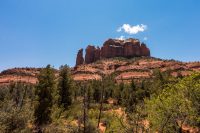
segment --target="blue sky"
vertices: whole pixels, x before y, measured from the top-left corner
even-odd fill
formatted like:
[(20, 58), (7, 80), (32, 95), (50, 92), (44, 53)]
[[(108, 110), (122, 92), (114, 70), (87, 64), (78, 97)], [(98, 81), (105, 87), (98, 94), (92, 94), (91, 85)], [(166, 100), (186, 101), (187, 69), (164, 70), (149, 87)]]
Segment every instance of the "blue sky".
[[(200, 61), (200, 1), (198, 0), (0, 0), (0, 71), (8, 68), (17, 67), (43, 67), (50, 64), (57, 68), (63, 64), (74, 65), (77, 51), (81, 48), (85, 48), (88, 44), (101, 45), (107, 38), (117, 38), (121, 36), (137, 38), (142, 41), (146, 42), (151, 51), (152, 56), (167, 59), (173, 59), (183, 61)], [(147, 27), (145, 31), (130, 35), (124, 32), (117, 32), (117, 29), (124, 24), (128, 24), (132, 26), (144, 24)], [(147, 37), (147, 41), (143, 39)]]

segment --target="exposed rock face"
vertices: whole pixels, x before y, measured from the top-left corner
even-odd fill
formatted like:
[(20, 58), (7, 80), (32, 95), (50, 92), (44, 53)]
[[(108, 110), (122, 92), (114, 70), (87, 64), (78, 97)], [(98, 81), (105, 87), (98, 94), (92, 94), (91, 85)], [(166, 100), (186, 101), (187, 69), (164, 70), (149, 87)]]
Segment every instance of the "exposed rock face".
[(148, 49), (144, 43), (142, 43), (141, 46), (141, 55), (144, 56), (150, 56), (150, 52), (149, 47)]
[(12, 68), (14, 69), (9, 69), (1, 72), (0, 75), (0, 86), (6, 85), (10, 85), (8, 84), (15, 82), (20, 82), (27, 83), (36, 84), (37, 82), (37, 77), (40, 72), (41, 68)]
[[(164, 60), (156, 58), (150, 57), (141, 57), (133, 60), (125, 59), (121, 60), (117, 59), (111, 59), (101, 60), (97, 63), (88, 64), (84, 65), (80, 65), (73, 69), (73, 67), (71, 70), (73, 78), (76, 81), (98, 80), (102, 79), (102, 75), (108, 75), (113, 74), (116, 82), (119, 82), (123, 80), (125, 82), (129, 82), (133, 79), (136, 81), (141, 81), (151, 79), (153, 78), (153, 70), (157, 69), (161, 71), (162, 72), (169, 71), (170, 70), (171, 75), (176, 77), (177, 76), (181, 76), (179, 75), (186, 76), (191, 74), (194, 72), (200, 72), (200, 62), (190, 62), (188, 63), (175, 61), (173, 60)], [(35, 84), (39, 81), (37, 79), (38, 75), (42, 69), (43, 68), (16, 68), (12, 69), (9, 69), (1, 72), (0, 75), (0, 87), (9, 85), (10, 83), (17, 82), (21, 82), (26, 83)], [(59, 74), (59, 70), (54, 70), (56, 72), (55, 73), (56, 78)]]
[(100, 55), (101, 57), (100, 53), (101, 55), (101, 51), (99, 47), (98, 46), (95, 50), (94, 59), (95, 61), (100, 60)]
[(139, 40), (130, 38), (130, 39), (125, 40), (121, 40), (111, 39), (107, 40), (103, 45), (102, 49), (101, 50), (101, 57), (104, 58), (122, 57), (130, 58), (134, 57), (145, 56), (150, 56), (150, 51), (143, 42), (142, 45)]
[(142, 56), (141, 53), (141, 48), (139, 40), (132, 39), (128, 39), (130, 40), (125, 41), (123, 47), (124, 45), (124, 56), (122, 57), (132, 58), (130, 57)]
[(99, 47), (95, 48), (97, 47), (89, 45), (88, 46), (86, 49), (85, 62), (87, 64), (92, 63), (98, 60), (100, 60), (100, 55), (101, 57), (100, 53), (101, 55), (101, 51)]
[(101, 57), (104, 58), (110, 58), (123, 56), (123, 49), (124, 49), (122, 45), (120, 44), (120, 40), (116, 40), (110, 39), (108, 40), (104, 43), (102, 48), (101, 49)]
[(95, 53), (96, 49), (95, 46), (88, 45), (88, 47), (86, 49), (85, 62), (87, 64), (91, 63), (95, 61)]
[(125, 82), (131, 82), (132, 78), (135, 81), (151, 80), (154, 76), (153, 74), (155, 69), (159, 70), (162, 72), (166, 72), (166, 71), (170, 72), (171, 75), (176, 77), (181, 75), (182, 76), (186, 76), (191, 74), (194, 72), (200, 72), (200, 62), (192, 62), (188, 63), (170, 60), (164, 60), (156, 58), (150, 57), (138, 57), (140, 58), (130, 59), (132, 60), (126, 59), (121, 60), (119, 59), (110, 59), (102, 60), (98, 61), (98, 63), (87, 64), (83, 66), (81, 65), (76, 68), (76, 69), (72, 70), (72, 73), (75, 80), (80, 81), (84, 81), (94, 79), (94, 80), (103, 78), (102, 77), (102, 75), (114, 75), (113, 79), (114, 78), (116, 82), (121, 82), (123, 78), (124, 83)]
[[(104, 42), (103, 46), (101, 48), (89, 45), (88, 46), (86, 49), (85, 62), (87, 64), (93, 63), (94, 62), (103, 58), (123, 57), (130, 58), (135, 57), (146, 56), (150, 56), (150, 51), (143, 42), (142, 45), (139, 40), (131, 38), (129, 39), (124, 40), (112, 39), (108, 39), (108, 40)], [(83, 64), (83, 62), (79, 62), (79, 59), (77, 55), (77, 65)], [(82, 54), (81, 52), (80, 55)], [(79, 56), (79, 53), (78, 54)]]
[(83, 53), (83, 49), (80, 49), (78, 52), (76, 60), (76, 66), (81, 65), (84, 63)]

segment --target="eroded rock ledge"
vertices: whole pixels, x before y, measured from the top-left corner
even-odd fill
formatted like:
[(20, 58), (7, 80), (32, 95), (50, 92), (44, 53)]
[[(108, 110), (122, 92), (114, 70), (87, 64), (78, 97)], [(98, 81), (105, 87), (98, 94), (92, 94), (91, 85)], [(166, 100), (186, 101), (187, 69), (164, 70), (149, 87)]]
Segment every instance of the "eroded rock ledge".
[(77, 55), (76, 62), (76, 66), (83, 64), (89, 64), (101, 59), (108, 58), (119, 57), (123, 57), (128, 58), (145, 56), (149, 57), (150, 56), (150, 52), (149, 48), (147, 48), (146, 44), (142, 43), (137, 39), (130, 38), (125, 40), (111, 39), (106, 40), (101, 48), (90, 45), (87, 46), (86, 50), (85, 59), (83, 56), (83, 49), (80, 49)]

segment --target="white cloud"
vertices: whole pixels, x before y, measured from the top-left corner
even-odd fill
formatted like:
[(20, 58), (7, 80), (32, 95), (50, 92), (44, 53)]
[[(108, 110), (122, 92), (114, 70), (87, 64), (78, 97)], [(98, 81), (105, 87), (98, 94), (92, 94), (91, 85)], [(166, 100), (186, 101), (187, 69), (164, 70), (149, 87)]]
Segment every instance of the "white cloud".
[(143, 38), (144, 42), (145, 41), (149, 39), (146, 37)]
[(125, 36), (119, 36), (121, 37), (115, 39), (121, 40), (125, 40)]
[(136, 34), (140, 32), (144, 32), (147, 28), (147, 25), (142, 24), (138, 25), (132, 26), (129, 24), (124, 24), (116, 30), (118, 31), (116, 32), (120, 32), (124, 31), (125, 33), (132, 34)]

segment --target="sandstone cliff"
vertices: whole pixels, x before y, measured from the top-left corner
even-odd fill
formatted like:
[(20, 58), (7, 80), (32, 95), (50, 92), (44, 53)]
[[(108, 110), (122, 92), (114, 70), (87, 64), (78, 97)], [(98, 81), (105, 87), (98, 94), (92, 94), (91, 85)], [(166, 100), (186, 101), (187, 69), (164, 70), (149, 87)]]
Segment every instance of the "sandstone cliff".
[[(89, 64), (101, 59), (105, 58), (122, 57), (128, 58), (146, 56), (150, 56), (150, 52), (149, 48), (147, 48), (145, 44), (140, 42), (139, 40), (130, 38), (130, 39), (123, 40), (113, 39), (108, 39), (108, 40), (104, 42), (103, 46), (101, 48), (89, 45), (88, 46), (86, 49), (85, 62), (85, 64)], [(84, 61), (80, 62), (80, 56), (79, 51), (77, 55), (76, 64), (76, 66), (83, 64), (84, 64)]]
[(11, 69), (5, 70), (0, 73), (0, 86), (3, 85), (7, 85), (13, 82), (22, 82), (27, 83), (36, 84), (37, 80), (37, 77), (41, 69), (42, 68), (15, 68)]
[(76, 66), (80, 65), (84, 63), (83, 53), (83, 49), (80, 49), (78, 52), (76, 62)]
[(150, 57), (136, 57), (131, 59), (123, 58), (101, 59), (100, 61), (90, 64), (81, 65), (76, 68), (76, 69), (72, 70), (74, 80), (82, 81), (94, 79), (101, 79), (102, 75), (108, 75), (112, 74), (116, 76), (115, 77), (116, 82), (120, 82), (123, 79), (124, 82), (129, 82), (133, 79), (137, 81), (141, 81), (145, 79), (149, 79), (153, 78), (153, 71), (155, 70), (159, 70), (163, 72), (170, 70), (171, 75), (176, 77), (176, 76), (180, 75), (185, 76), (189, 75), (194, 72), (200, 72), (200, 62), (188, 62), (190, 63), (176, 61), (174, 60), (164, 60), (156, 58)]
[[(102, 59), (100, 61), (90, 64), (80, 65), (75, 68), (72, 68), (72, 75), (75, 81), (81, 81), (92, 80), (96, 79), (97, 80), (102, 78), (102, 75), (105, 75), (114, 74), (116, 82), (120, 82), (122, 78), (125, 82), (129, 82), (132, 79), (142, 81), (140, 80), (146, 79), (150, 79), (152, 78), (153, 70), (157, 69), (161, 71), (162, 72), (169, 70), (171, 70), (171, 75), (175, 76), (180, 75), (185, 76), (189, 75), (194, 72), (200, 72), (200, 62), (192, 62), (188, 63), (171, 60), (164, 60), (156, 58), (150, 57), (137, 57), (130, 59), (124, 58)], [(9, 69), (1, 72), (0, 75), (0, 86), (3, 85), (7, 85), (12, 82), (23, 82), (27, 83), (36, 84), (37, 82), (37, 77), (41, 69), (42, 68), (15, 68), (13, 69)], [(55, 70), (56, 74), (57, 77), (58, 75), (58, 70)]]

